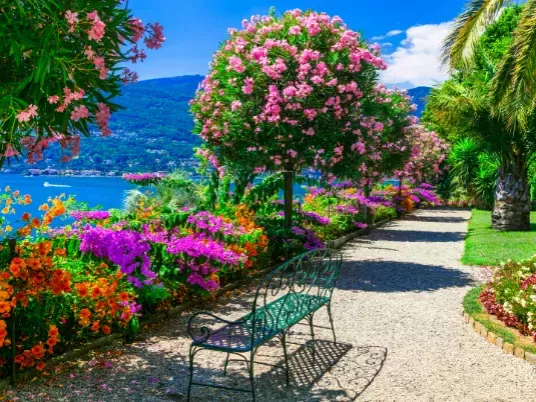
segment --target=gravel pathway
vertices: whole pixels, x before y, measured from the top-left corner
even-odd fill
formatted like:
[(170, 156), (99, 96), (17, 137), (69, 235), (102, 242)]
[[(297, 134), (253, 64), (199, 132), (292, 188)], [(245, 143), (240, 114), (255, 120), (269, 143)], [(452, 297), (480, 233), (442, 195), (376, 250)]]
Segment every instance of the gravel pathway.
[[(274, 342), (260, 349), (257, 360), (274, 366), (257, 365), (258, 399), (262, 401), (348, 401), (536, 401), (536, 369), (526, 362), (504, 353), (475, 334), (460, 316), (462, 298), (478, 279), (473, 268), (463, 267), (459, 262), (470, 211), (436, 209), (419, 211), (406, 219), (393, 222), (375, 231), (369, 236), (357, 239), (344, 248), (345, 264), (332, 302), (338, 340), (332, 343), (329, 330), (318, 328), (316, 343), (317, 357), (314, 362), (310, 355), (308, 327), (300, 325), (294, 326), (290, 339), (292, 386), (286, 389), (281, 366), (282, 352), (279, 342)], [(185, 401), (188, 368), (187, 361), (189, 341), (185, 333), (187, 314), (143, 331), (141, 340), (131, 345), (115, 344), (76, 362), (64, 365), (48, 376), (9, 392), (5, 397), (18, 400), (85, 401)], [(223, 353), (201, 352), (196, 359), (200, 365), (196, 372), (207, 380), (230, 384), (247, 386), (244, 363), (231, 362), (229, 377), (222, 377)], [(214, 307), (215, 312), (233, 317), (243, 314), (251, 292), (229, 294)], [(197, 387), (193, 400), (249, 400), (245, 395)], [(320, 325), (329, 323), (324, 313), (320, 313), (314, 322)]]

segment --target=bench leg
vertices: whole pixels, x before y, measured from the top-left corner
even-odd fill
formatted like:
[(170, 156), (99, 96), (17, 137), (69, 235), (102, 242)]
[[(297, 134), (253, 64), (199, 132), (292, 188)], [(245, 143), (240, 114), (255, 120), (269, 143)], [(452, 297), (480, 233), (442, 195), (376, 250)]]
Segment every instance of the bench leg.
[(193, 374), (194, 366), (193, 366), (195, 354), (195, 350), (193, 345), (190, 346), (189, 357), (189, 381), (187, 395), (187, 401), (190, 401), (191, 394), (191, 390), (193, 379)]
[(249, 373), (251, 386), (252, 398), (253, 402), (257, 401), (256, 400), (255, 386), (254, 379), (254, 361), (255, 349), (252, 349), (251, 354), (249, 367)]
[(336, 336), (334, 325), (334, 322), (332, 316), (331, 308), (331, 304), (329, 302), (327, 305), (328, 315), (330, 322), (331, 327), (333, 335), (334, 342), (336, 342), (337, 341)]
[(290, 373), (288, 360), (288, 356), (286, 342), (286, 332), (283, 332), (281, 338), (283, 349), (285, 362), (286, 380), (286, 384), (287, 388), (289, 386), (290, 378)]
[(313, 359), (313, 364), (315, 360), (315, 343), (314, 324), (314, 312), (307, 316), (306, 318), (309, 324), (311, 336), (312, 341), (311, 342), (312, 353)]
[(227, 373), (227, 369), (229, 361), (230, 355), (230, 353), (227, 353), (227, 354), (224, 366), (224, 372), (223, 370), (224, 377)]

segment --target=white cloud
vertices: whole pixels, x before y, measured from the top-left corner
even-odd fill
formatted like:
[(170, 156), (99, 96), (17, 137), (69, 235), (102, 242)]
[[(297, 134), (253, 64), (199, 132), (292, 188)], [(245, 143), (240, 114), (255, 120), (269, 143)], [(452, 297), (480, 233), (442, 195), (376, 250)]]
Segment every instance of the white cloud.
[(401, 34), (405, 31), (399, 30), (392, 30), (388, 32), (385, 36), (387, 37), (396, 36)]
[(390, 67), (380, 75), (383, 82), (389, 85), (397, 85), (403, 87), (426, 86), (430, 86), (443, 81), (448, 78), (448, 74), (440, 68), (440, 52), (443, 41), (452, 29), (451, 21), (446, 23), (424, 25), (411, 27), (405, 32), (406, 37), (392, 53), (383, 57)]
[(393, 45), (392, 43), (388, 42), (383, 42), (385, 43), (381, 43), (380, 46), (385, 48), (386, 47), (392, 47)]
[(390, 37), (399, 35), (403, 33), (405, 31), (399, 30), (392, 30), (381, 36), (376, 36), (371, 38), (372, 41), (376, 41), (384, 39), (387, 37)]

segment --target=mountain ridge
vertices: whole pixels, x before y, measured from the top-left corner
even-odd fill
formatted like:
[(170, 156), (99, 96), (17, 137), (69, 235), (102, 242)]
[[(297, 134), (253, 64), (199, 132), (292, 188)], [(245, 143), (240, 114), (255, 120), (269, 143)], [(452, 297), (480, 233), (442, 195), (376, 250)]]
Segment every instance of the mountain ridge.
[[(200, 138), (192, 133), (193, 120), (189, 110), (189, 102), (194, 96), (196, 90), (204, 77), (200, 75), (187, 75), (174, 77), (145, 80), (124, 86), (121, 97), (116, 98), (115, 102), (125, 108), (113, 114), (109, 124), (113, 134), (109, 137), (101, 138), (97, 130), (94, 137), (82, 139), (80, 156), (67, 163), (60, 162), (61, 152), (58, 146), (52, 146), (45, 154), (45, 159), (34, 165), (27, 165), (22, 162), (14, 162), (4, 168), (16, 173), (22, 173), (30, 169), (44, 169), (48, 168), (66, 170), (97, 170), (105, 174), (112, 172), (166, 171), (178, 168), (192, 169), (195, 162), (192, 149), (201, 143)], [(431, 89), (427, 87), (417, 87), (407, 91), (417, 105), (416, 115), (420, 116), (424, 108), (426, 97)]]

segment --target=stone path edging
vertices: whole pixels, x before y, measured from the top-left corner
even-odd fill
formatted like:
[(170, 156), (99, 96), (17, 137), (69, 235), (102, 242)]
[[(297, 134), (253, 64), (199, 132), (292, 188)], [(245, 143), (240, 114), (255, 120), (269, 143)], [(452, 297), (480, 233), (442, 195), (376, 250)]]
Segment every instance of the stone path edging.
[(475, 332), (490, 343), (502, 349), (504, 353), (513, 355), (530, 363), (536, 366), (536, 354), (527, 351), (510, 343), (503, 341), (505, 340), (494, 333), (490, 331), (466, 312), (464, 310), (462, 314), (464, 322), (470, 325)]

